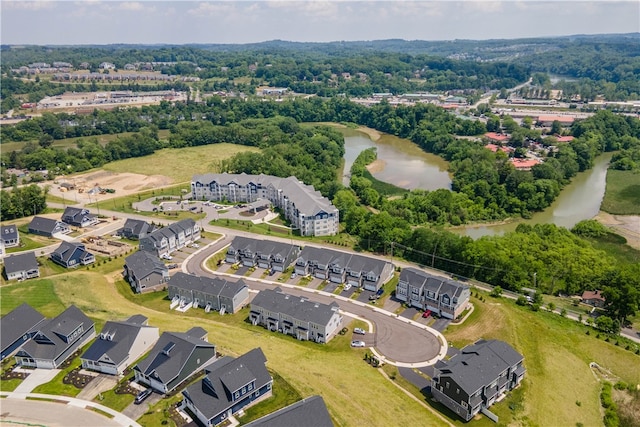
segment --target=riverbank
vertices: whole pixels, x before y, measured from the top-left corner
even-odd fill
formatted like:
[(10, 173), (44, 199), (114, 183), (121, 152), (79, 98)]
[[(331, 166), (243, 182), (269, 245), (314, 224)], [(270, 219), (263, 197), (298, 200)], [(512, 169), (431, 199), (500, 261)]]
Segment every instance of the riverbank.
[(627, 241), (627, 245), (636, 249), (640, 250), (640, 216), (636, 215), (615, 215), (602, 211), (594, 218), (602, 224), (614, 230), (618, 234), (624, 237)]
[(384, 170), (387, 163), (383, 160), (377, 159), (376, 160), (366, 166), (366, 169), (372, 174), (380, 172)]

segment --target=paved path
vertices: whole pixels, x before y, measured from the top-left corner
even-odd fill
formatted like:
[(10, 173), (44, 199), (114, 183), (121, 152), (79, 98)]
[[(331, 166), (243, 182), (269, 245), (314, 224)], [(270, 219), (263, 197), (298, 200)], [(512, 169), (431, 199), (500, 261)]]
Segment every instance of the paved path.
[[(11, 392), (0, 392), (0, 396), (4, 397), (1, 401), (1, 411), (0, 420), (2, 424), (11, 422), (23, 424), (40, 425), (51, 427), (109, 427), (113, 426), (134, 427), (143, 427), (135, 421), (119, 412), (97, 403), (70, 397), (54, 395)], [(97, 410), (108, 415), (101, 415)]]

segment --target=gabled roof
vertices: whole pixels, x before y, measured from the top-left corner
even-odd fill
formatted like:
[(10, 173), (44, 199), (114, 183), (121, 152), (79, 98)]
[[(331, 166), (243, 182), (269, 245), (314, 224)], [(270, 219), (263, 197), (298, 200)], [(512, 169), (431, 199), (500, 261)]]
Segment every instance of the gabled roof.
[(334, 302), (328, 305), (307, 300), (306, 298), (295, 296), (283, 293), (280, 288), (262, 290), (256, 295), (251, 303), (251, 307), (257, 306), (269, 311), (284, 314), (292, 317), (298, 320), (323, 325), (327, 325), (332, 317), (337, 313), (338, 305)]
[(34, 252), (27, 252), (8, 256), (4, 261), (5, 271), (7, 275), (18, 272), (31, 270), (38, 269), (38, 263), (36, 258)]
[(301, 259), (307, 262), (314, 261), (322, 265), (329, 266), (334, 257), (333, 251), (321, 248), (314, 247), (310, 246), (305, 246), (302, 250), (297, 259)]
[(155, 272), (162, 274), (164, 272), (168, 272), (167, 266), (156, 256), (149, 252), (143, 251), (137, 251), (125, 258), (125, 264), (129, 270), (131, 270), (138, 280), (142, 279)]
[(509, 368), (521, 362), (524, 358), (508, 344), (502, 341), (494, 340), (480, 340), (464, 348), (460, 352), (447, 361), (443, 361), (437, 368), (440, 372), (439, 377), (449, 377), (469, 395), (490, 384), (498, 378), (500, 374)]
[(151, 240), (155, 242), (160, 242), (164, 238), (168, 239), (177, 235), (181, 232), (192, 229), (196, 224), (193, 219), (188, 218), (169, 225), (169, 226), (162, 228), (156, 230), (144, 237)]
[(241, 280), (233, 282), (217, 277), (213, 278), (192, 275), (178, 272), (171, 277), (168, 285), (187, 290), (198, 291), (211, 295), (221, 296), (232, 299), (243, 289), (247, 287), (246, 283)]
[(110, 321), (106, 322), (99, 336), (85, 352), (80, 358), (93, 361), (100, 361), (105, 355), (111, 361), (117, 365), (119, 365), (129, 357), (133, 344), (143, 328), (156, 329), (159, 328), (151, 327), (127, 321)]
[(85, 250), (85, 245), (81, 243), (63, 241), (54, 251), (51, 255), (56, 255), (62, 260), (66, 263), (73, 257), (76, 252), (80, 251), (80, 258), (83, 258), (89, 252)]
[(188, 333), (172, 332), (164, 332), (146, 358), (138, 363), (135, 368), (146, 375), (151, 376), (155, 374), (162, 383), (167, 384), (179, 375), (194, 350), (199, 347), (209, 347), (215, 350), (215, 345), (208, 342), (202, 339), (201, 331), (192, 328)]
[(37, 328), (37, 332), (33, 339), (26, 343), (22, 348), (21, 352), (25, 352), (30, 357), (39, 359), (52, 360), (61, 355), (71, 344), (64, 341), (63, 337), (70, 333), (80, 326), (83, 325), (83, 331), (87, 331), (94, 326), (94, 322), (90, 319), (79, 309), (74, 304), (56, 317), (39, 324)]
[(249, 238), (240, 236), (236, 236), (229, 246), (237, 251), (244, 251), (248, 250), (255, 254), (278, 255), (285, 259), (293, 252), (297, 251), (298, 247), (294, 245), (282, 242)]
[(3, 317), (0, 322), (0, 350), (3, 350), (13, 343), (18, 339), (34, 329), (40, 323), (46, 318), (27, 303), (23, 303)]
[(413, 268), (404, 268), (401, 272), (399, 281), (408, 283), (414, 287), (419, 287), (424, 286), (424, 290), (436, 293), (438, 297), (445, 294), (452, 298), (460, 296), (464, 290), (468, 289), (468, 286), (460, 283), (456, 281), (447, 279), (443, 277), (432, 275), (424, 271)]
[(211, 419), (233, 406), (233, 393), (248, 384), (255, 381), (254, 388), (251, 392), (258, 390), (273, 381), (266, 368), (266, 357), (260, 348), (256, 348), (237, 358), (226, 356), (215, 361), (205, 369), (207, 376), (202, 380), (186, 388), (183, 393), (187, 394), (195, 406), (207, 419)]
[(605, 301), (605, 299), (602, 295), (601, 291), (597, 290), (593, 291), (584, 291), (581, 297), (584, 300), (598, 300)]
[(0, 238), (3, 242), (4, 241), (14, 240), (18, 238), (18, 230), (16, 225), (8, 225), (6, 226), (0, 226)]
[(128, 218), (124, 224), (123, 229), (127, 230), (131, 230), (131, 233), (135, 235), (139, 235), (142, 233), (147, 233), (154, 228), (146, 221)]
[(245, 425), (247, 427), (288, 427), (292, 426), (301, 427), (334, 427), (333, 422), (322, 397), (317, 395), (306, 398)]
[(53, 232), (60, 221), (53, 219), (43, 217), (35, 216), (29, 225), (29, 230), (34, 230), (50, 234)]
[(68, 206), (63, 213), (62, 217), (63, 221), (67, 218), (73, 220), (71, 221), (75, 221), (80, 222), (76, 217), (84, 215), (89, 215), (89, 211), (87, 209)]

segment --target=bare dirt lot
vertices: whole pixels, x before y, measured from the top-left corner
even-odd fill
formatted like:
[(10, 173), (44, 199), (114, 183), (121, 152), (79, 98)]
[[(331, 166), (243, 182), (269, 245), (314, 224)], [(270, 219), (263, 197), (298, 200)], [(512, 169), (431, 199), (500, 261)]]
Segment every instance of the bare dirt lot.
[[(50, 188), (51, 195), (80, 203), (87, 203), (104, 200), (133, 194), (145, 190), (163, 187), (172, 184), (173, 180), (168, 177), (160, 175), (154, 175), (150, 176), (131, 173), (117, 173), (106, 171), (98, 171), (80, 175), (59, 177)], [(114, 189), (115, 193), (93, 194), (89, 194), (89, 191), (96, 187)], [(63, 183), (68, 183), (74, 185), (75, 189), (63, 192), (60, 186)]]

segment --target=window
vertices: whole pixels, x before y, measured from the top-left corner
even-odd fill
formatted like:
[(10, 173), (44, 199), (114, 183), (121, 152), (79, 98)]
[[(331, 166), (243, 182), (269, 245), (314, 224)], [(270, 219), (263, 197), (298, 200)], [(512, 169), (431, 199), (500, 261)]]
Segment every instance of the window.
[(248, 391), (251, 391), (253, 389), (253, 385), (251, 382), (247, 387)]
[(237, 391), (236, 391), (234, 395), (235, 399), (239, 398), (240, 393)]

